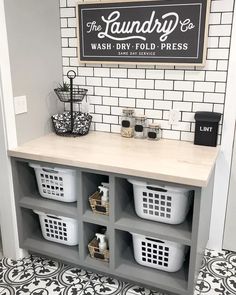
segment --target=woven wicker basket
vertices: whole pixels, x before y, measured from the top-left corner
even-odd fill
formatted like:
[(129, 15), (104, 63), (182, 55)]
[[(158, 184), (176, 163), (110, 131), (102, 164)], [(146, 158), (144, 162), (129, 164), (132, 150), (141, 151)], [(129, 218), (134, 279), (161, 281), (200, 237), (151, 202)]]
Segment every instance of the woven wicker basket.
[(100, 252), (99, 248), (98, 241), (95, 237), (88, 245), (88, 247), (91, 257), (95, 259), (104, 261), (105, 262), (109, 262), (109, 250), (106, 250), (102, 252)]
[(108, 217), (109, 213), (109, 202), (106, 202), (105, 205), (101, 203), (101, 197), (99, 192), (97, 190), (94, 194), (89, 197), (89, 201), (92, 211), (97, 214), (107, 215)]

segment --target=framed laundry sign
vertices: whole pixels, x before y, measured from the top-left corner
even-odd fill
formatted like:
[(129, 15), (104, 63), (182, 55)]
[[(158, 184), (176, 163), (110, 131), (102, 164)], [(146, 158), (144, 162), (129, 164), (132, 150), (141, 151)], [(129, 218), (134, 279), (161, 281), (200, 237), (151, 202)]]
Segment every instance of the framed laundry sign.
[(98, 2), (80, 3), (77, 8), (78, 22), (79, 48), (79, 58), (80, 62), (119, 63), (173, 64), (185, 64), (204, 66), (206, 51), (206, 42), (208, 30), (208, 17), (210, 0), (155, 0), (153, 1), (128, 1)]

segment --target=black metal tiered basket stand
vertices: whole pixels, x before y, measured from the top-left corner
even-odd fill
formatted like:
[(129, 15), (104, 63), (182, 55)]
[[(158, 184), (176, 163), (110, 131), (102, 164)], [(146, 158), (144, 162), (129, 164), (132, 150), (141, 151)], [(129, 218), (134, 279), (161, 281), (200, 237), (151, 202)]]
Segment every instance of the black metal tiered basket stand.
[(54, 90), (60, 100), (65, 103), (70, 103), (70, 111), (62, 114), (57, 114), (52, 117), (53, 126), (55, 131), (57, 135), (66, 136), (79, 136), (88, 134), (92, 119), (92, 117), (89, 113), (74, 112), (74, 103), (80, 104), (86, 96), (87, 92), (87, 89), (79, 88), (79, 86), (72, 83), (76, 76), (76, 74), (72, 69), (66, 74), (70, 82), (68, 87), (65, 83), (63, 87), (55, 89)]

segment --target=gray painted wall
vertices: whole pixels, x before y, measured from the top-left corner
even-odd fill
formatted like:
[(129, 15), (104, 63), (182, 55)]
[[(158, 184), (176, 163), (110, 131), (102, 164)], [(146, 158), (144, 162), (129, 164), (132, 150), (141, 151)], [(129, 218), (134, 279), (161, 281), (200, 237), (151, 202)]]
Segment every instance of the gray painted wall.
[(58, 102), (53, 91), (55, 87), (62, 79), (61, 43), (60, 34), (59, 0), (42, 0), (38, 1), (28, 0), (5, 0), (5, 8), (11, 67), (13, 90), (14, 96), (27, 95), (28, 113), (16, 115), (16, 122), (18, 143), (20, 144), (37, 137), (42, 136), (51, 130), (51, 125), (50, 116), (63, 108), (62, 104)]

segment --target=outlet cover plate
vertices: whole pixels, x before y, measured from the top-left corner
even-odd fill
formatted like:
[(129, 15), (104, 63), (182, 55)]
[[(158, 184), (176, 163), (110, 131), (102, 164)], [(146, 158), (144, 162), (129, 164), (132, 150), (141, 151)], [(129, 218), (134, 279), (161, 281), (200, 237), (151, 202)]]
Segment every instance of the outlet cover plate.
[(169, 124), (172, 125), (178, 124), (178, 123), (180, 120), (180, 112), (179, 110), (171, 109), (169, 112)]
[(26, 96), (16, 96), (18, 97), (14, 97), (14, 105), (15, 113), (16, 115), (20, 114), (27, 113), (27, 101)]

